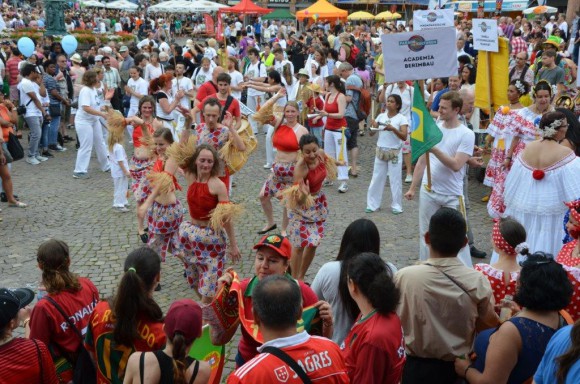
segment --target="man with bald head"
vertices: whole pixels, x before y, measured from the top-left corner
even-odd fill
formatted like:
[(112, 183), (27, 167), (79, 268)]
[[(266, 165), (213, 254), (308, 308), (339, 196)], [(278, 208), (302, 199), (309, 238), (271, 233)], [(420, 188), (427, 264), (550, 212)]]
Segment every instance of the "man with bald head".
[(224, 68), (217, 66), (213, 70), (212, 75), (212, 79), (209, 81), (202, 84), (198, 89), (196, 96), (196, 103), (200, 103), (209, 96), (215, 96), (218, 90), (217, 79), (220, 74), (224, 72)]
[(523, 51), (515, 54), (515, 64), (509, 68), (509, 78), (510, 82), (517, 79), (527, 82), (531, 86), (534, 82), (534, 74), (530, 67), (527, 63), (528, 56), (527, 52)]
[(440, 91), (435, 97), (431, 106), (431, 115), (435, 118), (439, 118), (439, 112), (438, 112), (441, 96), (446, 93), (450, 91), (459, 91), (461, 87), (461, 78), (458, 76), (450, 76), (448, 79), (448, 87)]

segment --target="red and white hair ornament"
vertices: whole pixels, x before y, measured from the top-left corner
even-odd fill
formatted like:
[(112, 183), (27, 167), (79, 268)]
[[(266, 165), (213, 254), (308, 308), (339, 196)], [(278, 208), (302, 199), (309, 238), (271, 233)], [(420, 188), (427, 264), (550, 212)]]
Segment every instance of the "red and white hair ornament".
[(579, 224), (580, 222), (580, 214), (577, 210), (580, 206), (580, 200), (574, 200), (576, 201), (567, 202), (563, 203), (570, 209), (570, 216), (574, 218)]
[(508, 243), (505, 239), (501, 233), (500, 228), (500, 220), (495, 220), (492, 232), (492, 240), (496, 247), (510, 256), (516, 256), (518, 253), (515, 248)]

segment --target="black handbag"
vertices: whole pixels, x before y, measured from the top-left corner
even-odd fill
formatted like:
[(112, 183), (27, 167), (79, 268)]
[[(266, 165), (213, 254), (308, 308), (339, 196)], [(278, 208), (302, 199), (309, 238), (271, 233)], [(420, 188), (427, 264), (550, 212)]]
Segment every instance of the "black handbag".
[(76, 359), (72, 356), (67, 356), (67, 353), (62, 355), (74, 365), (73, 384), (96, 384), (96, 379), (97, 375), (94, 363), (89, 353), (84, 346), (84, 338), (81, 332), (74, 324), (66, 314), (62, 308), (57, 304), (55, 300), (48, 296), (44, 296), (57, 310), (64, 318), (74, 332), (78, 335), (81, 340), (81, 342)]
[(18, 137), (10, 131), (6, 145), (12, 157), (13, 161), (16, 161), (24, 158), (24, 150), (22, 146), (19, 141)]
[(27, 106), (34, 100), (30, 99), (28, 103), (25, 105), (19, 105), (16, 110), (17, 110), (17, 114), (21, 116), (25, 115), (27, 111)]
[(49, 104), (49, 113), (51, 117), (56, 117), (61, 116), (61, 105), (59, 104)]

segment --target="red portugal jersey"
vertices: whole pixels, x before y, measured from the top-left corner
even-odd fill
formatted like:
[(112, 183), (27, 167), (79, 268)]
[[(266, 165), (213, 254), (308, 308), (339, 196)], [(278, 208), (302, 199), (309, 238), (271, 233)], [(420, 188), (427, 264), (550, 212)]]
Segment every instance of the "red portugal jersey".
[(137, 329), (139, 336), (131, 346), (117, 345), (114, 340), (113, 333), (115, 323), (112, 318), (113, 314), (107, 301), (102, 301), (96, 307), (91, 317), (85, 341), (85, 346), (88, 351), (92, 352), (96, 359), (97, 373), (97, 384), (122, 384), (128, 359), (131, 354), (136, 351), (147, 352), (162, 349), (166, 342), (166, 337), (163, 331), (163, 322), (153, 322), (149, 320), (141, 319), (138, 324)]
[(342, 347), (350, 379), (352, 383), (379, 384), (396, 384), (400, 382), (402, 375), (404, 364), (406, 360), (403, 332), (400, 320), (396, 313), (385, 315), (374, 312), (371, 315), (357, 321), (344, 341)]
[[(302, 332), (294, 336), (274, 340), (264, 344), (264, 346), (270, 345), (280, 348), (297, 362), (307, 374), (313, 383), (337, 384), (350, 383), (346, 370), (345, 363), (338, 346), (330, 340), (316, 336), (311, 336), (306, 332)], [(288, 365), (275, 356), (268, 353), (261, 353), (236, 370), (228, 379), (227, 384), (249, 383), (266, 383), (273, 384), (277, 383), (298, 384), (303, 382)]]

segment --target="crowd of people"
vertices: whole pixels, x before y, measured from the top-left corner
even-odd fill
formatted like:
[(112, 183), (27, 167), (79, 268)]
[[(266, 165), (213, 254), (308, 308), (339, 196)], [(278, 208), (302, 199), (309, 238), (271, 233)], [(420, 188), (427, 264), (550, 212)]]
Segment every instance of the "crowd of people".
[[(580, 380), (580, 242), (580, 148), (580, 128), (575, 80), (580, 42), (580, 10), (569, 28), (562, 15), (534, 19), (499, 17), (499, 33), (510, 42), (508, 103), (494, 112), (474, 107), (478, 52), (474, 48), (470, 19), (456, 20), (458, 72), (444, 78), (427, 79), (423, 88), (425, 103), (442, 134), (442, 141), (412, 164), (410, 138), (415, 88), (408, 82), (386, 83), (380, 35), (412, 30), (412, 22), (401, 27), (388, 23), (349, 25), (317, 21), (300, 32), (293, 23), (252, 21), (248, 26), (236, 20), (225, 22), (224, 41), (188, 39), (183, 46), (172, 40), (181, 33), (176, 20), (102, 12), (88, 22), (73, 9), (67, 11), (67, 26), (104, 32), (134, 32), (140, 38), (126, 46), (113, 40), (67, 56), (58, 41), (37, 41), (35, 54), (23, 58), (14, 40), (2, 42), (0, 69), (8, 84), (0, 100), (2, 198), (12, 207), (27, 208), (14, 193), (10, 172), (22, 134), (28, 132), (28, 148), (20, 155), (31, 168), (58, 161), (59, 152), (77, 149), (72, 177), (90, 186), (90, 159), (94, 148), (100, 170), (112, 176), (112, 209), (118, 214), (129, 212), (128, 189), (136, 200), (136, 232), (144, 245), (127, 255), (117, 290), (111, 298), (101, 298), (97, 285), (71, 271), (71, 256), (67, 243), (52, 238), (38, 247), (37, 260), (46, 292), (31, 309), (34, 291), (0, 289), (0, 369), (0, 382), (70, 383), (78, 375), (88, 375), (100, 383), (209, 382), (210, 364), (187, 357), (193, 342), (202, 335), (202, 323), (210, 323), (212, 343), (223, 346), (241, 331), (231, 383), (277, 382), (380, 383), (453, 383), (464, 378), (469, 383), (573, 383)], [(336, 259), (319, 268), (311, 286), (303, 281), (323, 239), (332, 204), (323, 192), (337, 180), (338, 200), (358, 177), (358, 136), (379, 134), (364, 218), (352, 222), (345, 230)], [(266, 220), (255, 249), (253, 276), (239, 276), (234, 267), (241, 255), (236, 221), (244, 208), (230, 200), (238, 171), (263, 139), (268, 175), (258, 195)], [(380, 235), (371, 218), (380, 213), (387, 178), (391, 195), (390, 215), (405, 214), (404, 201), (419, 198), (419, 264), (399, 269), (380, 256)], [(491, 262), (473, 265), (472, 259), (487, 256), (475, 247), (469, 219), (468, 168), (482, 169), (489, 215), (494, 219)], [(201, 304), (187, 298), (174, 302), (165, 315), (152, 294), (161, 288), (161, 264), (170, 256), (181, 260), (185, 281)], [(273, 197), (284, 205), (281, 226), (273, 220)], [(41, 21), (42, 13), (32, 12), (23, 25)], [(25, 337), (15, 336), (22, 324)]]

